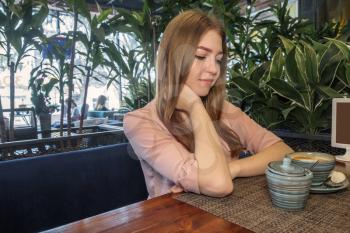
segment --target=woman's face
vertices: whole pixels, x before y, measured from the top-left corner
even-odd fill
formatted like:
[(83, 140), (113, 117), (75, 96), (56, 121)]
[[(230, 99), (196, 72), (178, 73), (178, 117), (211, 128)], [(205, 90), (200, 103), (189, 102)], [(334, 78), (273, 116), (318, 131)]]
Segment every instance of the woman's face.
[(195, 58), (193, 62), (186, 80), (185, 84), (189, 86), (198, 96), (202, 97), (207, 96), (212, 86), (214, 85), (220, 74), (220, 65), (223, 57), (222, 44), (222, 39), (218, 32), (214, 30), (208, 30), (201, 38), (197, 47), (195, 51)]

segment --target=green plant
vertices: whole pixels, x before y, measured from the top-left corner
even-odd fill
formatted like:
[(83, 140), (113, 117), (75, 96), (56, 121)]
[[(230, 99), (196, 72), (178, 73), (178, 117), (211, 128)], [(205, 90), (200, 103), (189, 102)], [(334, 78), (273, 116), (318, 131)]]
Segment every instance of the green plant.
[(31, 0), (18, 1), (12, 0), (8, 0), (4, 1), (0, 1), (0, 36), (1, 40), (0, 45), (5, 52), (2, 56), (6, 56), (8, 69), (10, 70), (10, 110), (11, 108), (10, 117), (10, 135), (9, 139), (12, 140), (14, 136), (14, 111), (15, 87), (14, 81), (16, 72), (22, 60), (29, 55), (30, 51), (37, 49), (40, 50), (40, 42), (44, 36), (42, 32), (42, 24), (49, 12), (47, 4), (47, 0), (39, 0), (35, 1)]
[[(136, 62), (140, 64), (136, 65), (144, 74), (146, 89), (147, 103), (153, 98), (153, 84), (152, 75), (154, 78), (155, 55), (157, 39), (161, 33), (156, 30), (157, 21), (157, 17), (152, 15), (151, 9), (152, 1), (146, 0), (143, 5), (143, 9), (139, 11), (131, 11), (124, 9), (117, 9), (117, 15), (110, 20), (110, 27), (115, 31), (125, 33), (129, 35), (133, 38), (132, 42), (134, 45), (130, 51), (132, 52)], [(120, 87), (119, 89), (122, 90), (121, 84), (121, 80), (114, 79), (118, 83)], [(114, 65), (120, 65), (120, 69), (124, 69), (122, 63), (118, 62)], [(123, 50), (123, 56), (129, 56)], [(133, 82), (131, 80), (127, 79), (129, 82)], [(126, 75), (125, 78), (131, 77)]]
[[(85, 112), (86, 101), (87, 97), (89, 83), (91, 77), (98, 80), (98, 78), (94, 76), (94, 71), (98, 66), (102, 66), (106, 64), (105, 59), (103, 55), (102, 48), (103, 48), (106, 35), (106, 30), (104, 29), (109, 27), (108, 16), (112, 13), (112, 9), (102, 10), (98, 4), (96, 5), (100, 14), (92, 16), (90, 13), (84, 17), (88, 20), (88, 27), (86, 33), (77, 32), (77, 40), (83, 43), (86, 51), (79, 51), (80, 55), (83, 55), (85, 59), (85, 65), (82, 66), (83, 69), (81, 71), (86, 78), (85, 83), (83, 101), (81, 113)], [(79, 130), (80, 134), (82, 132), (83, 122), (83, 117), (80, 118)]]
[(265, 20), (257, 22), (257, 26), (261, 28), (263, 32), (260, 38), (263, 43), (267, 46), (268, 53), (267, 54), (270, 61), (276, 50), (282, 46), (281, 41), (278, 37), (282, 36), (288, 39), (298, 41), (298, 40), (308, 38), (308, 37), (315, 38), (315, 31), (313, 23), (306, 19), (302, 19), (298, 17), (291, 17), (288, 4), (288, 0), (279, 1), (275, 4), (271, 6), (270, 11), (276, 18), (272, 20)]
[[(111, 69), (114, 75), (108, 83), (108, 86), (112, 84), (112, 82), (116, 82), (117, 78), (120, 78), (119, 82), (123, 79), (128, 80), (127, 88), (129, 92), (129, 96), (124, 96), (125, 104), (132, 109), (136, 109), (145, 106), (149, 101), (148, 91), (147, 91), (149, 83), (145, 76), (145, 67), (143, 61), (138, 61), (138, 57), (139, 51), (136, 49), (131, 49), (124, 46), (119, 46), (111, 41), (106, 39), (106, 43), (107, 47), (103, 51), (107, 54), (108, 60), (107, 64)], [(151, 99), (154, 95), (154, 92), (151, 92)], [(151, 88), (154, 90), (154, 87)]]
[[(338, 40), (330, 39), (336, 37), (343, 38), (340, 33), (344, 31), (339, 23), (329, 24), (317, 30), (309, 21), (291, 17), (288, 8), (288, 1), (281, 1), (270, 8), (267, 12), (271, 12), (277, 18), (270, 20), (260, 21), (248, 8), (245, 15), (235, 15), (233, 8), (229, 10), (223, 10), (220, 15), (225, 15), (224, 19), (227, 26), (227, 33), (229, 40), (232, 44), (229, 71), (227, 86), (229, 100), (239, 106), (255, 120), (264, 126), (271, 129), (282, 128), (288, 128), (294, 131), (313, 133), (329, 128), (330, 96), (339, 96), (349, 91), (348, 71), (350, 71), (346, 45)], [(294, 79), (285, 78), (287, 65), (290, 72), (300, 69), (301, 58), (305, 62), (310, 60), (307, 54), (300, 55), (300, 51), (313, 49), (318, 59), (322, 56), (329, 46), (331, 40), (333, 45), (329, 49), (321, 63), (317, 61), (323, 68), (316, 75), (324, 78), (318, 84), (309, 80), (310, 73), (300, 72), (307, 83), (304, 95), (309, 95), (312, 103), (316, 101), (317, 107), (312, 106), (303, 112), (291, 100), (292, 96), (277, 94), (279, 88), (274, 85), (276, 81), (270, 78), (280, 79), (279, 85), (283, 87), (290, 85), (294, 88), (304, 89), (300, 85), (291, 83)], [(291, 55), (286, 59), (287, 54), (291, 51), (293, 47), (298, 47), (295, 52), (297, 57), (298, 64), (292, 63)], [(317, 85), (326, 86), (320, 87), (318, 91), (314, 90)], [(327, 56), (331, 59), (326, 64)], [(226, 14), (231, 11), (231, 17)], [(336, 55), (341, 49), (342, 53)], [(281, 36), (286, 39), (281, 40)], [(290, 75), (295, 77), (295, 73)], [(332, 37), (327, 39), (325, 36)], [(320, 97), (323, 92), (323, 98)]]
[(348, 64), (350, 56), (350, 48), (344, 43), (334, 39), (329, 39), (326, 44), (321, 44), (315, 41), (313, 45), (303, 41), (297, 43), (282, 37), (281, 38), (285, 50), (285, 54), (280, 48), (275, 52), (273, 61), (270, 67), (269, 80), (267, 85), (273, 89), (276, 94), (288, 100), (288, 110), (286, 115), (286, 119), (292, 129), (299, 132), (305, 132), (311, 134), (317, 134), (321, 129), (330, 129), (330, 118), (331, 98), (342, 96), (347, 87), (340, 81), (339, 74), (339, 66)]
[[(48, 53), (48, 62), (43, 63), (45, 59), (41, 62), (40, 67), (41, 65), (40, 72), (51, 78), (58, 80), (59, 99), (60, 107), (60, 133), (61, 137), (63, 134), (64, 108), (64, 86), (68, 84), (67, 77), (69, 66), (66, 60), (66, 54), (69, 49), (70, 45), (71, 44), (67, 43), (68, 39), (68, 35), (54, 35), (49, 37), (47, 42), (44, 46), (50, 47), (51, 45), (52, 49), (50, 53)], [(61, 44), (57, 43), (57, 37), (65, 41), (65, 43)], [(41, 73), (36, 73), (39, 74)]]
[(51, 76), (48, 76), (49, 72), (45, 69), (41, 69), (42, 67), (43, 66), (39, 66), (32, 70), (29, 85), (30, 90), (31, 88), (31, 100), (34, 106), (37, 115), (51, 113), (50, 108), (51, 104), (49, 94), (54, 87), (59, 81), (59, 80)]
[(231, 102), (238, 106), (260, 124), (269, 129), (273, 129), (281, 127), (285, 120), (285, 112), (288, 107), (284, 101), (273, 93), (270, 87), (266, 85), (269, 73), (270, 62), (265, 62), (261, 64), (251, 67), (249, 71), (243, 76), (240, 74), (235, 72), (234, 69), (230, 70), (230, 79), (227, 83), (228, 91), (228, 97)]
[(26, 0), (18, 2), (14, 0), (8, 0), (4, 1), (0, 1), (0, 6), (2, 10), (0, 12), (0, 33), (4, 40), (0, 44), (0, 45), (4, 50), (6, 54), (0, 54), (6, 56), (7, 60), (7, 64), (9, 67), (11, 62), (14, 62), (14, 71), (16, 71), (23, 58), (29, 56), (29, 52), (35, 49), (41, 50), (40, 43), (44, 36), (42, 32), (42, 25), (48, 14), (48, 6), (46, 0), (40, 0), (34, 1), (30, 0)]
[[(81, 12), (86, 15), (90, 14), (89, 13), (86, 8), (86, 4), (84, 4), (84, 1), (78, 0), (70, 0), (66, 2), (69, 8), (69, 9), (73, 14), (73, 30), (69, 32), (71, 45), (71, 51), (70, 58), (69, 67), (67, 75), (68, 81), (68, 94), (67, 115), (67, 122), (68, 128), (67, 132), (69, 136), (71, 133), (71, 126), (72, 122), (71, 115), (71, 109), (73, 86), (74, 71), (75, 65), (75, 60), (76, 50), (75, 52), (77, 37), (77, 31), (79, 12)], [(68, 147), (70, 147), (70, 141), (68, 141)], [(80, 4), (82, 4), (82, 8), (79, 8)]]

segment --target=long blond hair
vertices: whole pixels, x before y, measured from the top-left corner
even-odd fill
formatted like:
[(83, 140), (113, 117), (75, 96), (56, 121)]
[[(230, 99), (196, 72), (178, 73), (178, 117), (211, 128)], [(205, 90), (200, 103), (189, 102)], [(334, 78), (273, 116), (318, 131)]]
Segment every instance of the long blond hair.
[(220, 67), (220, 74), (218, 79), (215, 84), (211, 89), (207, 97), (201, 99), (211, 119), (218, 134), (225, 140), (231, 151), (231, 156), (237, 156), (242, 147), (236, 134), (227, 126), (220, 121), (220, 118), (226, 94), (225, 83), (225, 78), (227, 62), (227, 48), (225, 40), (225, 34), (223, 26), (219, 20), (215, 17), (198, 10), (189, 10), (180, 14), (170, 21), (166, 28), (158, 50), (157, 63), (157, 81), (156, 104), (157, 112), (160, 119), (177, 140), (187, 148), (190, 152), (194, 152), (194, 136), (192, 130), (185, 125), (180, 112), (175, 109), (178, 97), (181, 87), (185, 82), (195, 56), (195, 51), (201, 37), (209, 30), (214, 30), (218, 32), (222, 39), (223, 58)]

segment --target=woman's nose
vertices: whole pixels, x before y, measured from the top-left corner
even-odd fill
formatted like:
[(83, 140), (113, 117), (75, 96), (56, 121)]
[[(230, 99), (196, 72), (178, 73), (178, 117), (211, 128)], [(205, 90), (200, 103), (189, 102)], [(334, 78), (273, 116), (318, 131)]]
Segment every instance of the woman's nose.
[(208, 59), (207, 70), (209, 72), (215, 75), (216, 74), (218, 73), (220, 69), (220, 65), (218, 63), (215, 58), (211, 59)]

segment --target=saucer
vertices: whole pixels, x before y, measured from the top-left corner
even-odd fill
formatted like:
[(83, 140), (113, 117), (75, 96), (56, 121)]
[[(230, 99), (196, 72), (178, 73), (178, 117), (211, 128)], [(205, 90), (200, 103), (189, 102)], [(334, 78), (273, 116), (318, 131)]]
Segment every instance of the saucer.
[(347, 178), (344, 182), (343, 180), (343, 185), (338, 187), (331, 187), (327, 186), (324, 184), (322, 184), (318, 186), (311, 186), (310, 191), (310, 193), (332, 193), (340, 191), (346, 189), (349, 185), (349, 181)]

